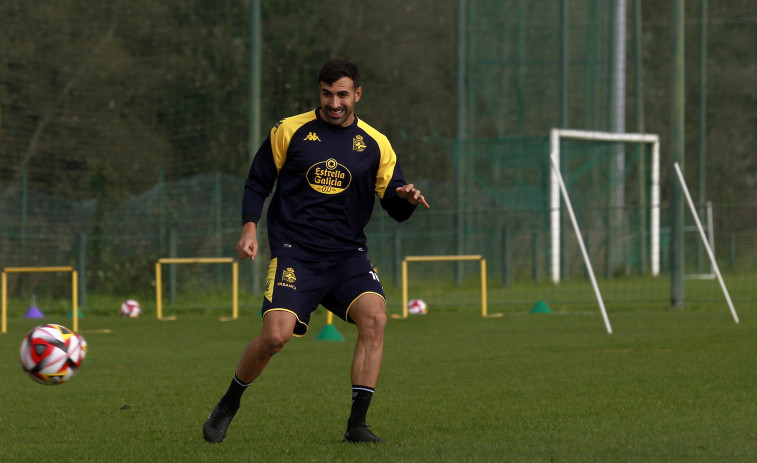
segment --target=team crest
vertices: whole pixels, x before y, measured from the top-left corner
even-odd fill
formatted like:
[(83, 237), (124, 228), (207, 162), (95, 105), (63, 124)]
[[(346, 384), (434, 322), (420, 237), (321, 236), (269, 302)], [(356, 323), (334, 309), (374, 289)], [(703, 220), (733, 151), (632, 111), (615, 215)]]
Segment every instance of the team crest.
[(365, 150), (367, 146), (365, 142), (363, 141), (363, 137), (360, 135), (356, 135), (354, 139), (353, 140), (353, 148), (351, 148), (355, 151), (361, 152)]
[(289, 283), (294, 283), (296, 280), (296, 278), (294, 270), (290, 267), (283, 270), (282, 275), (282, 280)]

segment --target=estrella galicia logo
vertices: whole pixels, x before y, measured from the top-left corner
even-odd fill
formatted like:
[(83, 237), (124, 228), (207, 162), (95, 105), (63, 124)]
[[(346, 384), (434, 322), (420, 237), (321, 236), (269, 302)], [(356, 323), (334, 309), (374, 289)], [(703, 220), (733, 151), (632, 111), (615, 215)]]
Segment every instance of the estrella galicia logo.
[(324, 194), (337, 194), (342, 192), (348, 188), (351, 182), (351, 173), (346, 167), (340, 164), (335, 159), (331, 158), (327, 160), (317, 163), (310, 167), (306, 175), (308, 182), (313, 189)]

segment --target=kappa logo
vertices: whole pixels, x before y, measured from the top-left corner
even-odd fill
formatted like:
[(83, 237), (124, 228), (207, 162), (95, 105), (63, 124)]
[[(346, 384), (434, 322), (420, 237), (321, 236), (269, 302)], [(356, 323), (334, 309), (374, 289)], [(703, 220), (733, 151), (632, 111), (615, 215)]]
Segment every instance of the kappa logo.
[(321, 141), (320, 139), (315, 132), (309, 132), (308, 135), (302, 140), (309, 141), (316, 141), (320, 142)]
[(365, 150), (367, 147), (366, 143), (363, 141), (363, 137), (360, 135), (356, 135), (354, 139), (353, 140), (353, 145), (352, 149), (355, 151), (361, 152)]

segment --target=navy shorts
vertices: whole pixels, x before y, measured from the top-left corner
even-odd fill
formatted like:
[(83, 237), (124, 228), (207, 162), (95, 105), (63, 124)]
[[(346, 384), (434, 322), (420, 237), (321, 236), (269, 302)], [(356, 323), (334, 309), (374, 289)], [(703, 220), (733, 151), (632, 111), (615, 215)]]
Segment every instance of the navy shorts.
[(349, 316), (349, 310), (356, 299), (363, 294), (375, 293), (385, 300), (383, 289), (376, 273), (367, 258), (360, 256), (336, 261), (305, 261), (287, 257), (276, 257), (270, 261), (261, 313), (278, 310), (293, 313), (297, 318), (294, 330), (294, 336), (304, 336), (307, 332), (311, 313), (321, 305), (338, 317), (350, 323), (354, 323)]

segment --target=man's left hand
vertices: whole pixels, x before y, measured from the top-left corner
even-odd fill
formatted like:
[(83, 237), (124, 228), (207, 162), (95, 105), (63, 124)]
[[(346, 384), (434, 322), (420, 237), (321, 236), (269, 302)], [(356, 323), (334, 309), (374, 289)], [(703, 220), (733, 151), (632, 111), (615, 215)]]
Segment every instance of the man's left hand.
[(408, 184), (401, 187), (397, 187), (395, 190), (398, 196), (406, 200), (410, 203), (414, 205), (423, 204), (426, 208), (430, 208), (429, 204), (426, 201), (420, 190), (416, 189), (413, 184)]

